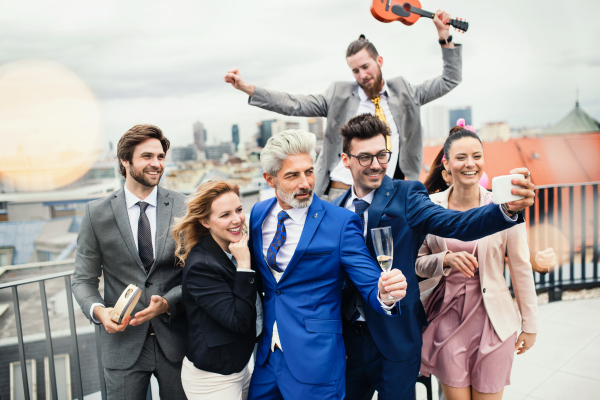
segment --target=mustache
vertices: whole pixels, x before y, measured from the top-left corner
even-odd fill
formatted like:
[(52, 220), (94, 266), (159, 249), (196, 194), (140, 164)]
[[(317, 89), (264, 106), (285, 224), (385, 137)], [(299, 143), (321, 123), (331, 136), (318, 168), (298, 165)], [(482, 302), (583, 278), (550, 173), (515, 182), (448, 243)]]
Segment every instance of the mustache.
[(302, 189), (293, 193), (294, 197), (299, 195), (310, 194), (312, 193), (312, 190), (310, 189)]

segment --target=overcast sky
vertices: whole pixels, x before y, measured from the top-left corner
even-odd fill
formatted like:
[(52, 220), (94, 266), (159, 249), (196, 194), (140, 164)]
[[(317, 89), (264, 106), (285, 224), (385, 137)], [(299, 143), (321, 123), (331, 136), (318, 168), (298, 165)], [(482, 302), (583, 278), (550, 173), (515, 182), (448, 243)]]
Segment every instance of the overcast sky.
[[(322, 93), (333, 80), (353, 80), (344, 58), (346, 46), (362, 33), (373, 42), (384, 59), (383, 78), (402, 75), (414, 84), (436, 76), (442, 72), (441, 54), (433, 22), (423, 18), (410, 28), (399, 23), (384, 24), (374, 20), (369, 11), (371, 0), (244, 0), (218, 1), (146, 0), (142, 1), (76, 0), (2, 0), (0, 6), (0, 64), (26, 59), (44, 59), (59, 63), (81, 77), (98, 99), (104, 136), (115, 142), (130, 127), (139, 123), (151, 123), (160, 126), (176, 146), (192, 143), (192, 123), (197, 120), (204, 122), (210, 140), (230, 140), (231, 124), (238, 122), (243, 141), (256, 132), (256, 122), (277, 115), (247, 105), (247, 96), (224, 83), (222, 77), (230, 67), (239, 67), (244, 79), (259, 86), (294, 93)], [(600, 2), (580, 0), (562, 1), (540, 1), (422, 0), (422, 8), (431, 11), (442, 8), (453, 16), (466, 18), (471, 24), (466, 34), (453, 34), (455, 41), (463, 44), (463, 82), (452, 92), (434, 103), (451, 107), (472, 105), (475, 126), (490, 121), (507, 121), (513, 126), (536, 126), (556, 123), (573, 108), (578, 86), (581, 107), (597, 120), (600, 116)]]

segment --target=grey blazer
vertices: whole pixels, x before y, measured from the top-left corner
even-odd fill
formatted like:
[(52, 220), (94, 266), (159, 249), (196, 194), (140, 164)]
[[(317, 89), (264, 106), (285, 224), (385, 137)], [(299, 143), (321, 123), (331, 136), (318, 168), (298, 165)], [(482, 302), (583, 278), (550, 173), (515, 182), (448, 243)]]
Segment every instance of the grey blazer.
[[(89, 313), (92, 304), (101, 303), (108, 307), (114, 306), (124, 289), (131, 283), (142, 289), (142, 295), (132, 314), (145, 309), (149, 304), (152, 295), (160, 295), (168, 301), (171, 315), (164, 314), (151, 320), (158, 341), (166, 357), (173, 362), (180, 362), (185, 354), (185, 339), (187, 331), (187, 321), (182, 301), (181, 281), (183, 268), (176, 265), (174, 256), (175, 242), (171, 235), (171, 228), (174, 217), (182, 216), (185, 212), (184, 195), (158, 187), (156, 247), (156, 260), (147, 276), (139, 256), (131, 229), (126, 204), (124, 190), (121, 189), (105, 198), (89, 202), (79, 230), (72, 287), (73, 293), (83, 312), (91, 320)], [(140, 354), (148, 331), (149, 321), (139, 326), (128, 326), (124, 332), (110, 334), (101, 328), (102, 361), (105, 368), (122, 370), (130, 368), (137, 360)], [(99, 277), (104, 274), (104, 299), (99, 291)]]
[[(314, 95), (293, 95), (256, 87), (254, 94), (249, 100), (249, 104), (285, 115), (312, 117), (327, 117), (327, 123), (322, 151), (315, 168), (316, 174), (315, 193), (319, 196), (323, 195), (330, 183), (330, 173), (341, 160), (342, 146), (342, 138), (339, 134), (340, 127), (357, 114), (360, 101), (358, 94), (358, 82), (333, 82), (324, 94)], [(423, 149), (420, 116), (420, 106), (441, 97), (459, 84), (462, 78), (462, 46), (456, 44), (454, 49), (442, 48), (443, 68), (442, 75), (426, 81), (419, 85), (413, 86), (401, 76), (386, 80), (389, 90), (389, 105), (400, 136), (400, 167), (408, 180), (418, 180), (422, 163)]]

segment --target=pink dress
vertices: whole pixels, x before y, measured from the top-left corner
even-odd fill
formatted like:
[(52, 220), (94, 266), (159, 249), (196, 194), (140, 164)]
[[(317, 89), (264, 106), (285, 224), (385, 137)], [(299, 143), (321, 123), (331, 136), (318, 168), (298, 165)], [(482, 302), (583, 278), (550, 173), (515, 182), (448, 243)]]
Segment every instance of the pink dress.
[[(429, 326), (424, 329), (423, 338), (421, 373), (426, 376), (434, 375), (448, 386), (462, 388), (471, 386), (480, 393), (497, 393), (510, 383), (510, 373), (514, 356), (514, 345), (516, 341), (516, 333), (503, 342), (498, 337), (489, 319), (484, 306), (478, 269), (474, 270), (475, 277), (468, 278), (456, 269), (452, 269), (449, 275), (442, 278), (438, 286), (432, 295), (426, 309)], [(446, 239), (447, 248), (453, 252), (466, 251), (477, 256), (476, 241), (464, 242), (453, 239)]]

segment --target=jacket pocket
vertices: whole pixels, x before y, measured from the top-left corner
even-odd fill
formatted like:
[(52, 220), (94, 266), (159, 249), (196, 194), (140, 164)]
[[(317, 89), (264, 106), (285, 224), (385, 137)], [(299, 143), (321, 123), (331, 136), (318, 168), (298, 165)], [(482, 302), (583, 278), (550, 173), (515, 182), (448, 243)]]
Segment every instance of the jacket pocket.
[(229, 331), (219, 331), (205, 334), (206, 341), (208, 347), (215, 347), (233, 343), (237, 339), (237, 335), (233, 332)]
[(342, 334), (342, 320), (334, 320), (312, 319), (304, 319), (305, 327), (308, 332), (317, 333), (321, 333)]

